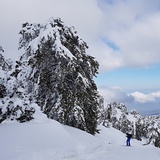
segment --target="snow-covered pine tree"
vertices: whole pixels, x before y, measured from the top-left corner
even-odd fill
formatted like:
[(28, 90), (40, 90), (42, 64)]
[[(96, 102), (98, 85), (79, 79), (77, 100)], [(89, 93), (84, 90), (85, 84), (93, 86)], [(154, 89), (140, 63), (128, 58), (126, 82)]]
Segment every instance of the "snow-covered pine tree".
[(48, 117), (56, 120), (62, 123), (79, 128), (88, 132), (92, 134), (95, 134), (97, 126), (99, 100), (99, 94), (98, 94), (96, 85), (93, 80), (93, 78), (98, 72), (99, 63), (91, 56), (86, 54), (87, 45), (77, 34), (74, 27), (68, 27), (62, 22), (60, 18), (56, 19), (51, 18), (44, 24), (31, 24), (27, 23), (23, 24), (23, 28), (20, 32), (21, 37), (20, 39), (19, 48), (24, 48), (25, 52), (21, 58), (17, 68), (17, 77), (19, 77), (19, 82), (23, 83), (26, 93), (31, 95), (32, 101), (36, 101), (41, 108), (41, 109)]
[(6, 82), (8, 77), (8, 73), (12, 68), (12, 61), (10, 59), (8, 60), (5, 59), (3, 55), (4, 49), (3, 50), (2, 46), (0, 46), (0, 98), (4, 98), (5, 97), (7, 93), (5, 92), (7, 92), (6, 89)]
[(2, 46), (0, 46), (0, 66), (2, 70), (7, 71), (11, 70), (12, 66), (12, 62), (11, 59), (8, 59), (8, 60), (4, 58), (3, 51), (4, 53), (4, 48), (3, 50)]
[(144, 137), (143, 133), (143, 129), (144, 127), (142, 122), (142, 118), (138, 118), (136, 122), (135, 123), (135, 137), (136, 139), (141, 141), (142, 139), (142, 137)]
[(0, 123), (4, 121), (5, 120), (12, 120), (16, 119), (22, 122), (22, 118), (23, 116), (23, 120), (27, 121), (28, 117), (27, 116), (28, 113), (27, 104), (26, 102), (22, 100), (22, 92), (21, 94), (18, 90), (19, 88), (17, 87), (16, 80), (14, 77), (10, 76), (11, 72), (12, 74), (13, 62), (11, 59), (5, 59), (5, 58), (2, 53), (4, 52), (3, 48), (1, 46), (0, 49), (0, 88)]
[(2, 47), (2, 46), (0, 46), (0, 53), (5, 51), (4, 50)]

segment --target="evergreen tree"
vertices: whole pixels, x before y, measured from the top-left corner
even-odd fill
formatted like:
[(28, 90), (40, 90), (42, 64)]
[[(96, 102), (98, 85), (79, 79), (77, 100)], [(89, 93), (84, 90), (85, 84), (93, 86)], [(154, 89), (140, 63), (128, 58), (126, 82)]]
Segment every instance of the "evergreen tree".
[(2, 47), (2, 46), (0, 46), (0, 53), (5, 51), (4, 50)]
[(97, 126), (98, 112), (99, 100), (99, 96), (96, 85), (93, 80), (93, 78), (98, 72), (99, 63), (91, 56), (86, 54), (87, 45), (77, 34), (77, 33), (73, 27), (68, 27), (59, 19), (55, 19), (51, 18), (46, 24), (33, 24), (25, 23), (20, 33), (21, 36), (19, 48), (24, 48), (26, 51), (23, 56), (22, 56), (17, 69), (18, 70), (19, 82), (23, 82), (26, 94), (30, 94), (32, 100), (37, 102), (41, 106), (41, 110), (50, 118), (54, 119), (62, 123), (79, 128), (88, 132), (92, 134), (95, 134)]
[(4, 48), (3, 50), (2, 46), (0, 46), (0, 66), (3, 71), (8, 71), (12, 69), (12, 65), (13, 61), (12, 63), (11, 59), (6, 60), (3, 55), (2, 53), (4, 52)]
[(141, 120), (141, 118), (137, 119), (137, 120), (135, 124), (135, 138), (138, 140), (142, 140), (143, 132), (143, 124)]
[(0, 81), (0, 123), (4, 121), (5, 120), (16, 120), (20, 122), (24, 122), (33, 119), (32, 114), (33, 116), (34, 111), (33, 107), (31, 107), (29, 102), (23, 93), (22, 88), (22, 84), (19, 84), (17, 83), (17, 79), (13, 76), (11, 76), (13, 66), (13, 62), (10, 59), (6, 60), (2, 54), (4, 51), (2, 47), (0, 47), (0, 76), (1, 74)]

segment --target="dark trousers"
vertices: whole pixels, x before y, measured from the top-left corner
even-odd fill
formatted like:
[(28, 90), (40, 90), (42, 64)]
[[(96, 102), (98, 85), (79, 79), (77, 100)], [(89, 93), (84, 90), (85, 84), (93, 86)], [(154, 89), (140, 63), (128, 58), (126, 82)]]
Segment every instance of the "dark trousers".
[(132, 139), (128, 137), (126, 143), (127, 146), (130, 146), (130, 139)]

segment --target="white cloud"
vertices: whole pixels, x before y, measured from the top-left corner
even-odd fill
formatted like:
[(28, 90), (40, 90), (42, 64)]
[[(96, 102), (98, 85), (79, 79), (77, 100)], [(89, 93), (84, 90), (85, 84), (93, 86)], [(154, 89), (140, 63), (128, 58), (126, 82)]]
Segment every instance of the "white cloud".
[(152, 93), (150, 94), (156, 98), (160, 98), (160, 91), (155, 92)]
[(99, 88), (99, 93), (103, 96), (105, 104), (103, 105), (107, 106), (107, 104), (111, 102), (124, 103), (127, 107), (129, 110), (134, 109), (135, 109), (142, 114), (156, 113), (159, 112), (160, 102), (160, 91), (154, 92), (149, 93), (149, 94), (138, 92), (136, 92), (128, 94), (125, 92), (119, 87), (110, 87), (104, 86)]
[[(160, 46), (158, 42), (160, 41), (160, 37), (158, 36), (160, 33), (159, 24), (160, 26), (160, 14), (156, 15), (152, 15), (151, 17), (147, 17), (147, 19), (136, 22), (136, 24), (132, 27), (128, 29), (125, 33), (119, 34), (118, 32), (117, 36), (117, 40), (116, 38), (117, 43), (121, 46), (121, 53), (123, 58), (123, 62), (128, 66), (148, 66), (155, 63), (160, 62), (160, 53), (159, 55)], [(123, 39), (121, 38), (123, 35)], [(126, 60), (127, 58), (127, 62)]]
[(135, 92), (130, 94), (135, 100), (137, 102), (141, 103), (154, 102), (158, 101), (158, 98), (160, 101), (160, 91), (156, 91), (158, 92), (154, 92), (152, 93), (146, 94), (139, 92)]
[(106, 87), (100, 87), (99, 90), (100, 94), (103, 96), (105, 103), (106, 104), (107, 104), (111, 102), (126, 103), (132, 103), (134, 101), (133, 97), (130, 97), (132, 96), (126, 94), (121, 88), (117, 86), (113, 87), (109, 87), (105, 86)]
[[(156, 63), (160, 63), (160, 55), (159, 53), (160, 47), (159, 43), (160, 39), (159, 35), (160, 31), (159, 27), (160, 23), (160, 12), (157, 6), (160, 2), (156, 1), (150, 1), (146, 2), (145, 0), (140, 1), (136, 0), (135, 1), (131, 0), (122, 1), (120, 0), (113, 0), (111, 4), (103, 5), (104, 17), (105, 24), (101, 34), (104, 37), (115, 43), (119, 47), (118, 57), (121, 63), (120, 62), (118, 66), (112, 63), (112, 68), (123, 67), (147, 67), (151, 65)], [(106, 55), (111, 55), (111, 58), (108, 59), (108, 61), (112, 61), (117, 53), (118, 52), (107, 52)], [(110, 68), (107, 63), (102, 67), (106, 68)]]

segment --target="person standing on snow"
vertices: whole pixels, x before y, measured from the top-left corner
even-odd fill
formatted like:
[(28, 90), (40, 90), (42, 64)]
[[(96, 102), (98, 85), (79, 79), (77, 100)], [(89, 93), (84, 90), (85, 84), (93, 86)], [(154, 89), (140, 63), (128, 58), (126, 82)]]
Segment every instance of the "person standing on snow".
[(126, 135), (127, 139), (126, 142), (126, 146), (130, 146), (130, 141), (132, 137), (132, 134), (131, 133), (127, 133)]

